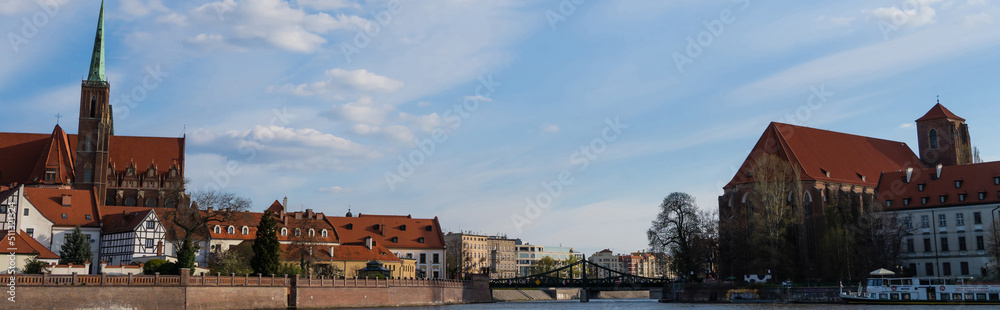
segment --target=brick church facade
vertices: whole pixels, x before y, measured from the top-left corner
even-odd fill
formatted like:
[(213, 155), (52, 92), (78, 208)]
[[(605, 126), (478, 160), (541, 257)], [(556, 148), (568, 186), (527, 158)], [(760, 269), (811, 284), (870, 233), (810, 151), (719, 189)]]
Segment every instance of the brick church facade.
[[(797, 272), (802, 276), (816, 277), (822, 267), (818, 263), (819, 243), (827, 229), (826, 208), (833, 202), (847, 204), (855, 215), (872, 210), (885, 210), (882, 196), (890, 190), (878, 188), (882, 174), (915, 169), (924, 170), (939, 166), (954, 166), (972, 163), (972, 151), (966, 121), (955, 115), (939, 103), (916, 121), (920, 156), (915, 155), (906, 143), (773, 122), (766, 129), (732, 180), (723, 188), (724, 192), (719, 198), (720, 242), (720, 277), (741, 277), (747, 274), (765, 274), (767, 270), (752, 270), (751, 261), (750, 237), (753, 233), (751, 225), (746, 224), (753, 209), (749, 200), (757, 182), (751, 172), (755, 160), (763, 155), (770, 154), (791, 164), (797, 171), (800, 192), (789, 192), (787, 206), (797, 208), (801, 215), (794, 224), (792, 239), (799, 249), (793, 258), (806, 268)], [(726, 234), (726, 228), (741, 230)]]
[(111, 206), (173, 207), (189, 202), (190, 198), (185, 194), (184, 159), (185, 138), (145, 137), (115, 135), (113, 113), (110, 103), (110, 85), (105, 74), (105, 55), (102, 7), (87, 79), (82, 81), (77, 134), (68, 134), (58, 125), (48, 134), (18, 133), (0, 133), (0, 185), (10, 186), (21, 184), (31, 187), (39, 187), (92, 190), (98, 203)]

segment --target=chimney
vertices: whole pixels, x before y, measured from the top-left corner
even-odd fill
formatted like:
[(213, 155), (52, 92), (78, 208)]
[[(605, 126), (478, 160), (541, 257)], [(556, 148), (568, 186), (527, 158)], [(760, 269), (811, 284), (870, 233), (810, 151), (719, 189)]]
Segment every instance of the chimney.
[(62, 197), (61, 205), (65, 207), (67, 207), (71, 206), (72, 199), (71, 199), (72, 197), (73, 196), (64, 194)]
[(936, 167), (936, 178), (939, 179), (941, 178), (941, 174), (943, 166), (943, 165), (939, 163)]
[(908, 167), (907, 169), (906, 167), (906, 183), (908, 183), (910, 182), (912, 177), (913, 169), (912, 167)]
[(208, 212), (212, 212), (214, 208), (213, 207), (209, 207), (206, 209)]
[(295, 214), (294, 215), (295, 219), (302, 219), (303, 213), (304, 212), (297, 211), (293, 213)]
[(312, 209), (306, 209), (306, 218), (310, 218), (309, 219), (313, 218), (314, 214)]
[(163, 256), (163, 241), (158, 241), (157, 244), (157, 256)]
[(286, 195), (283, 199), (282, 205), (284, 209), (287, 209), (288, 203), (288, 199)]
[(373, 245), (373, 239), (370, 237), (366, 237), (365, 240), (365, 246), (370, 250), (372, 249)]
[(334, 256), (334, 247), (332, 246), (329, 247), (329, 253), (332, 260)]

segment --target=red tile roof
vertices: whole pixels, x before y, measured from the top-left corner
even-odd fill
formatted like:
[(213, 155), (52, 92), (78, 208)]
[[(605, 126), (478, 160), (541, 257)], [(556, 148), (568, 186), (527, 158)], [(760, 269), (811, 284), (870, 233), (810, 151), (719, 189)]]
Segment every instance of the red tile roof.
[[(35, 208), (37, 208), (42, 215), (56, 226), (74, 226), (78, 225), (84, 227), (100, 227), (99, 217), (100, 213), (99, 208), (91, 191), (87, 190), (60, 189), (58, 188), (41, 188), (25, 187), (25, 196)], [(70, 201), (69, 206), (63, 206), (64, 196), (69, 197)], [(67, 218), (62, 218), (64, 213)], [(88, 215), (91, 219), (86, 219)]]
[[(359, 214), (358, 217), (327, 217), (328, 221), (336, 228), (342, 242), (364, 242), (365, 237), (372, 237), (378, 245), (383, 245), (389, 248), (420, 248), (437, 249), (444, 248), (444, 238), (437, 218), (429, 219), (415, 219), (410, 216), (376, 215)], [(393, 243), (394, 237), (398, 239)], [(347, 229), (350, 224), (352, 229)], [(423, 243), (418, 242), (422, 239)]]
[[(339, 243), (334, 227), (324, 220), (303, 218), (297, 219), (288, 214), (287, 225), (284, 221), (276, 219), (277, 223), (276, 228), (278, 232), (278, 241), (284, 241), (309, 240), (313, 242), (334, 243)], [(261, 218), (265, 213), (255, 212), (243, 212), (235, 214), (231, 220), (224, 222), (218, 222), (214, 221), (209, 223), (210, 232), (211, 238), (215, 239), (238, 240), (253, 240), (256, 236), (256, 230)], [(315, 237), (308, 237), (308, 231), (311, 227), (315, 232)], [(230, 225), (234, 226), (234, 234), (229, 234), (227, 229)], [(295, 228), (301, 229), (301, 236), (296, 238), (295, 234)], [(282, 236), (280, 233), (282, 228), (287, 228), (287, 236)], [(322, 231), (325, 228), (328, 232), (328, 237), (322, 237)], [(248, 227), (248, 234), (242, 234), (242, 227)], [(214, 228), (217, 224), (220, 228), (220, 233), (216, 233)]]
[(70, 149), (67, 135), (59, 125), (56, 125), (35, 165), (35, 166), (28, 180), (44, 180), (45, 175), (47, 168), (57, 168), (56, 183), (70, 183), (74, 178), (74, 169), (73, 156), (74, 150)]
[[(38, 259), (58, 259), (59, 256), (47, 248), (23, 231), (18, 231), (14, 236), (13, 240), (9, 239), (12, 230), (0, 230), (1, 233), (5, 242), (3, 248), (5, 249), (4, 253), (10, 253), (10, 249), (13, 248), (13, 252), (17, 254), (27, 254), (38, 253)], [(15, 242), (13, 246), (7, 243), (11, 241)]]
[(930, 109), (925, 115), (915, 121), (931, 120), (934, 119), (939, 119), (943, 118), (964, 121), (966, 120), (954, 114), (949, 110), (939, 103), (938, 103)]
[[(995, 204), (1000, 203), (1000, 185), (996, 184), (995, 178), (1000, 177), (1000, 162), (983, 163), (951, 166), (943, 166), (940, 178), (934, 179), (937, 174), (936, 167), (926, 168), (914, 168), (910, 182), (906, 183), (906, 171), (895, 171), (885, 173), (880, 180), (877, 191), (877, 196), (881, 202), (892, 200), (889, 210), (903, 210), (983, 204)], [(903, 205), (906, 198), (910, 199), (909, 205)], [(946, 195), (944, 203), (941, 202), (941, 195)], [(961, 181), (961, 187), (956, 187), (956, 181)], [(966, 195), (964, 201), (959, 198), (962, 194)], [(979, 193), (984, 193), (983, 199), (979, 199)], [(922, 203), (923, 197), (927, 197), (927, 203)], [(922, 183), (924, 187), (922, 192), (919, 187)]]
[(871, 186), (876, 186), (881, 172), (894, 171), (922, 165), (919, 159), (905, 143), (811, 128), (772, 122), (765, 131), (748, 156), (740, 170), (726, 186), (727, 189), (737, 184), (752, 183), (754, 179), (746, 174), (746, 170), (757, 156), (764, 153), (776, 155), (800, 167), (802, 180), (811, 180)]
[(102, 213), (101, 220), (103, 224), (102, 232), (107, 233), (112, 233), (135, 230), (135, 228), (142, 224), (144, 219), (153, 211), (151, 208), (139, 207), (104, 206), (100, 208)]
[[(66, 155), (61, 149), (69, 150), (69, 163), (73, 162), (76, 154), (77, 134), (67, 134), (57, 125), (52, 134), (14, 133), (0, 133), (0, 158), (5, 159), (0, 162), (0, 183), (7, 184), (16, 182), (30, 184), (39, 182), (41, 178), (34, 172), (40, 161), (63, 160)], [(184, 161), (184, 148), (185, 138), (175, 138), (120, 136), (111, 135), (109, 146), (110, 163), (115, 165), (116, 173), (124, 173), (130, 162), (134, 162), (137, 169), (144, 169), (155, 162), (161, 173), (166, 173), (171, 165), (175, 163), (182, 168)], [(183, 169), (179, 173), (183, 176)]]

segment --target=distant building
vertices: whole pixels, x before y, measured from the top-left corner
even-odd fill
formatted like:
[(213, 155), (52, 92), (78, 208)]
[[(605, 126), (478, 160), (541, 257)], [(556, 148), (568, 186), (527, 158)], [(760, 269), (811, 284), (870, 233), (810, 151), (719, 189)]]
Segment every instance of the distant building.
[(539, 260), (546, 257), (550, 257), (557, 262), (557, 265), (561, 265), (572, 257), (579, 260), (583, 257), (582, 253), (576, 252), (570, 247), (532, 245), (528, 243), (521, 243), (519, 238), (516, 243), (516, 248), (518, 276), (522, 276), (531, 275), (531, 267)]
[(459, 273), (480, 274), (489, 274), (492, 279), (515, 277), (517, 272), (516, 253), (516, 240), (508, 239), (504, 236), (492, 236), (462, 233), (449, 233), (444, 236), (449, 249), (449, 253), (453, 258), (452, 262), (458, 264)]
[(379, 215), (359, 214), (355, 216), (349, 212), (343, 217), (329, 216), (325, 218), (336, 230), (342, 243), (364, 243), (366, 238), (371, 238), (376, 246), (383, 246), (393, 253), (396, 257), (416, 260), (416, 277), (421, 278), (446, 278), (445, 241), (437, 218), (429, 219), (414, 218), (409, 215)]
[(102, 223), (100, 251), (100, 263), (107, 265), (128, 265), (138, 258), (164, 256), (166, 243), (165, 236), (166, 232), (162, 222), (151, 208), (127, 207), (116, 207), (106, 206), (101, 209), (102, 213)]
[(22, 231), (4, 230), (0, 230), (4, 241), (4, 254), (12, 255), (9, 258), (10, 264), (4, 268), (0, 269), (0, 274), (6, 274), (13, 269), (14, 274), (22, 274), (27, 263), (30, 259), (34, 258), (48, 265), (58, 263), (59, 256), (43, 245)]
[[(642, 251), (628, 254), (614, 254), (610, 249), (606, 249), (593, 254), (587, 260), (595, 265), (612, 270), (616, 272), (651, 278), (670, 277), (668, 270), (665, 266), (664, 262), (659, 262), (656, 254)], [(592, 266), (587, 272), (593, 277), (605, 277), (614, 275), (607, 271)]]

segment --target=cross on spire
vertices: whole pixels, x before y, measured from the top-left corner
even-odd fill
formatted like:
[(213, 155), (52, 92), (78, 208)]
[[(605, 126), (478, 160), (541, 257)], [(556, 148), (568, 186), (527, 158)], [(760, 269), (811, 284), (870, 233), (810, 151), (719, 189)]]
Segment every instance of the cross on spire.
[(59, 125), (60, 117), (61, 119), (62, 115), (57, 113), (55, 116), (57, 119), (57, 125)]

